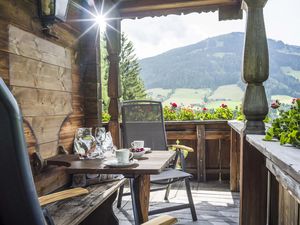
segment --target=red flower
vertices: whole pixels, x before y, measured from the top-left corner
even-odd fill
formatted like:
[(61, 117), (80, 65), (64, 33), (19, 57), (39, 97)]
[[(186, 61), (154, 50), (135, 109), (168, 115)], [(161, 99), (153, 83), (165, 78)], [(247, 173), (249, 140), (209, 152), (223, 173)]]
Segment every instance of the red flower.
[(292, 103), (293, 104), (294, 104), (298, 101), (300, 101), (300, 98), (293, 98)]
[(173, 108), (177, 108), (178, 107), (176, 103), (174, 102), (172, 103), (170, 103)]
[(276, 109), (280, 107), (280, 103), (278, 102), (274, 102), (271, 104), (271, 108)]
[(209, 110), (205, 107), (201, 110), (205, 111)]
[(222, 103), (221, 106), (223, 108), (227, 108), (228, 106), (226, 104)]

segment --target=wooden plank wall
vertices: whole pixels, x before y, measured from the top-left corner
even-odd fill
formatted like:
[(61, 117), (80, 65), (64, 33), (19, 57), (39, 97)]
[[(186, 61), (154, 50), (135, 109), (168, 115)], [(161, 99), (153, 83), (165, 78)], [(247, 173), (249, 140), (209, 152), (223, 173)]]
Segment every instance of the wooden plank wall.
[[(0, 0), (0, 76), (9, 86), (16, 98), (22, 110), (25, 119), (24, 126), (24, 130), (30, 155), (35, 151), (40, 151), (41, 155), (46, 158), (57, 154), (57, 145), (62, 144), (68, 151), (72, 151), (74, 133), (76, 128), (84, 126), (83, 92), (81, 89), (81, 80), (78, 57), (79, 53), (79, 47), (77, 38), (80, 34), (80, 27), (76, 24), (55, 24), (54, 29), (59, 39), (50, 38), (43, 35), (37, 13), (37, 2), (34, 0), (17, 0), (13, 1), (7, 0)], [(70, 178), (63, 172), (63, 168), (48, 168), (40, 174), (34, 176), (38, 193), (40, 195), (53, 191), (69, 182)], [(75, 18), (79, 19), (80, 13), (71, 5), (67, 19)]]

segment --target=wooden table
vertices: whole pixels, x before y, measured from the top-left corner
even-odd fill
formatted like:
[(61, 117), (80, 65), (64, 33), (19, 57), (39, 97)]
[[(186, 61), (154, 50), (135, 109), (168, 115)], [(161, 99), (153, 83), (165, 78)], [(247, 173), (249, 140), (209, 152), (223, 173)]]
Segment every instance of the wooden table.
[(150, 192), (150, 175), (154, 174), (158, 174), (169, 165), (169, 164), (174, 158), (177, 152), (173, 151), (153, 151), (152, 153), (146, 154), (145, 153), (144, 157), (131, 167), (127, 168), (111, 168), (104, 165), (104, 160), (97, 159), (89, 160), (81, 160), (75, 155), (58, 155), (47, 160), (47, 165), (51, 165), (66, 166), (66, 171), (71, 174), (80, 174), (84, 173), (93, 174), (122, 174), (126, 177), (130, 179), (131, 193), (132, 198), (134, 215), (135, 219), (135, 224), (138, 225), (147, 221), (148, 221), (149, 198)]

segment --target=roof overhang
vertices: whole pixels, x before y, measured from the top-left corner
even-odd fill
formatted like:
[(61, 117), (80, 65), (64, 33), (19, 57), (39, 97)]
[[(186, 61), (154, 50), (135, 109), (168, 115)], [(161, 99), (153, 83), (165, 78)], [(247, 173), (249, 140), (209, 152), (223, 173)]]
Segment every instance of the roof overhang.
[(173, 14), (181, 15), (182, 14), (186, 14), (194, 12), (198, 12), (199, 13), (204, 12), (219, 11), (219, 20), (236, 19), (242, 19), (241, 0), (121, 0), (118, 5), (119, 13), (122, 19), (129, 18), (139, 18), (146, 17), (163, 16)]

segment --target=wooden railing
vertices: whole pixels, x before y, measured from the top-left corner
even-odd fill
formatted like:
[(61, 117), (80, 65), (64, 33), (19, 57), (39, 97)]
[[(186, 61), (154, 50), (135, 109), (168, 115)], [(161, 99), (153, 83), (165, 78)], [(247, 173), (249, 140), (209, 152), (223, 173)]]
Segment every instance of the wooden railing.
[[(195, 153), (189, 153), (186, 160), (187, 172), (193, 174), (195, 179), (204, 182), (207, 180), (229, 180), (230, 176), (230, 128), (228, 125), (228, 121), (224, 120), (207, 120), (205, 121), (165, 121), (168, 143), (169, 144), (174, 144), (178, 139), (182, 145), (183, 144), (193, 148)], [(107, 123), (103, 123), (103, 126), (107, 127)], [(122, 123), (121, 125), (121, 133), (122, 131)]]
[(168, 143), (171, 144), (179, 140), (181, 144), (184, 144), (193, 148), (195, 153), (189, 153), (187, 160), (187, 171), (193, 174), (198, 181), (205, 181), (208, 179), (218, 179), (220, 180), (229, 178), (230, 162), (230, 129), (226, 120), (222, 121), (166, 121), (166, 127)]

